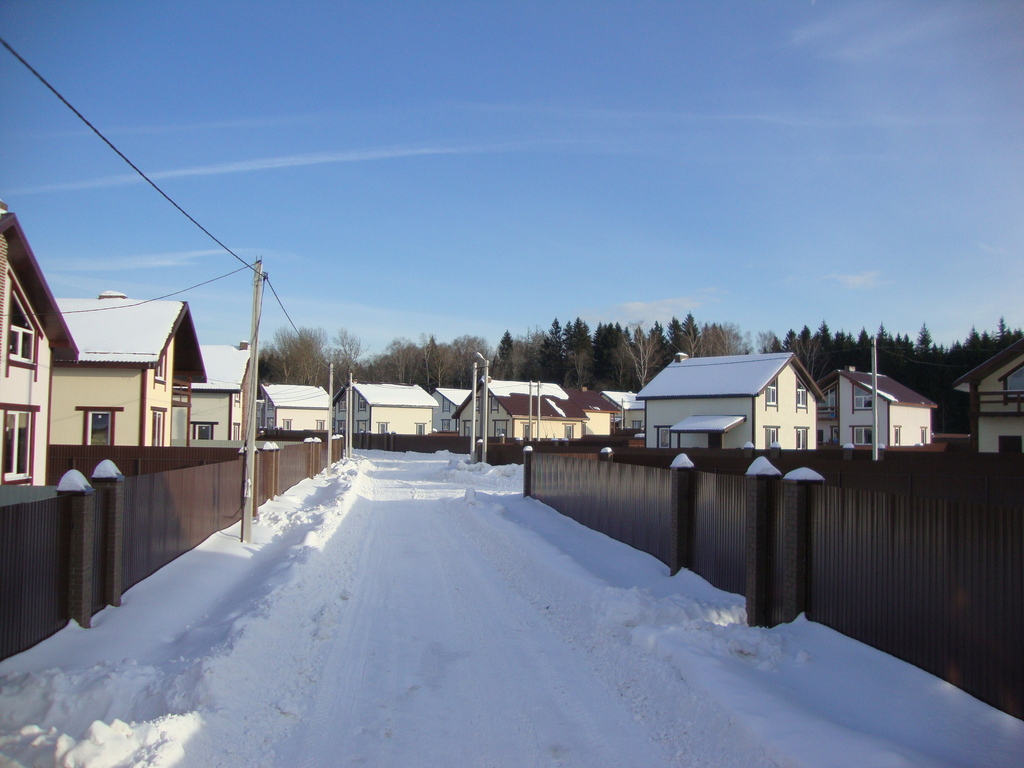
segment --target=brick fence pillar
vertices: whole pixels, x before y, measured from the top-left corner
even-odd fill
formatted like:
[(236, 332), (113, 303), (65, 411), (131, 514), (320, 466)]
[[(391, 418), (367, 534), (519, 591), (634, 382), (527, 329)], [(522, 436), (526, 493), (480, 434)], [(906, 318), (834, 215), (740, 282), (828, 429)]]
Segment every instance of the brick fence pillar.
[(770, 613), (771, 549), (771, 481), (782, 474), (764, 457), (760, 457), (753, 462), (747, 472), (745, 545), (746, 585), (745, 592), (748, 626), (768, 626)]
[(124, 534), (124, 477), (113, 462), (105, 460), (96, 467), (90, 480), (97, 491), (97, 514), (104, 514), (106, 518), (106, 541), (104, 545), (105, 567), (104, 577), (105, 589), (104, 599), (107, 605), (120, 606), (123, 589), (123, 566), (122, 562)]
[(70, 512), (70, 537), (67, 593), (68, 601), (68, 616), (84, 628), (89, 628), (91, 623), (93, 595), (93, 553), (95, 529), (95, 494), (85, 477), (77, 470), (69, 470), (62, 478), (57, 488), (57, 496), (65, 498)]
[(806, 610), (809, 584), (810, 530), (809, 520), (812, 500), (825, 480), (822, 476), (808, 469), (798, 469), (786, 475), (783, 481), (782, 541), (782, 594), (777, 596), (781, 610), (781, 623), (791, 622)]
[(523, 448), (523, 494), (524, 498), (532, 496), (532, 477), (534, 450), (533, 446), (528, 445)]

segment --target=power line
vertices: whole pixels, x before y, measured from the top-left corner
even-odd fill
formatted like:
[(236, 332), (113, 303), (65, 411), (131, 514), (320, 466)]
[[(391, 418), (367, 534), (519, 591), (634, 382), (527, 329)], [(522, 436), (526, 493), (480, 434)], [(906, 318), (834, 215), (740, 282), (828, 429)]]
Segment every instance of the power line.
[(0, 36), (0, 43), (48, 89), (86, 125), (111, 149), (156, 191), (205, 234), (227, 252), (249, 269), (254, 268), (217, 238), (188, 213), (153, 181), (108, 139), (52, 85), (19, 54)]
[(273, 285), (268, 277), (265, 277), (266, 284), (270, 287), (272, 294), (294, 330), (298, 335), (299, 330), (285, 308)]
[(173, 296), (181, 294), (220, 280), (250, 268), (248, 264), (218, 277), (213, 278), (192, 286), (157, 297), (150, 299), (142, 300), (135, 303), (124, 305), (103, 307), (99, 307), (91, 309), (75, 310), (61, 312), (62, 315), (94, 312), (107, 311), (131, 308), (154, 302), (163, 300)]

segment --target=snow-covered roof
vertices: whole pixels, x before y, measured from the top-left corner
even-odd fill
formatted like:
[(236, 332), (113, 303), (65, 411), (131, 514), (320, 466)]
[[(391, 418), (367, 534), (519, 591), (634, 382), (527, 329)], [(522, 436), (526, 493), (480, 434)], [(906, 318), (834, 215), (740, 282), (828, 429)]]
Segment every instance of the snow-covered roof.
[(218, 391), (240, 391), (248, 362), (250, 353), (248, 349), (242, 350), (230, 345), (202, 345), (201, 350), (207, 374), (207, 383), (193, 385), (193, 390)]
[(618, 408), (627, 410), (644, 409), (644, 403), (637, 400), (637, 393), (630, 392), (608, 391), (603, 391), (601, 394), (615, 404)]
[[(933, 401), (917, 393), (889, 376), (882, 374), (877, 374), (878, 396), (889, 402), (907, 405), (918, 405), (932, 407), (937, 407)], [(872, 373), (862, 371), (837, 370), (825, 377), (819, 385), (824, 389), (839, 377), (843, 377), (849, 380), (859, 387), (869, 392), (872, 390)]]
[(421, 407), (434, 408), (438, 407), (437, 401), (418, 385), (390, 384), (373, 384), (356, 383), (352, 386), (371, 406), (414, 407)]
[(638, 399), (665, 398), (743, 396), (757, 396), (795, 356), (791, 353), (769, 354), (690, 358), (670, 364), (638, 393)]
[[(529, 382), (497, 380), (492, 380), (489, 385), (490, 393), (496, 396), (506, 396), (514, 394), (531, 394)], [(555, 384), (541, 383), (541, 395), (564, 400), (570, 398), (563, 388)], [(537, 388), (534, 382), (532, 394), (536, 395)]]
[(57, 303), (79, 349), (78, 361), (83, 362), (107, 362), (156, 364), (187, 305), (182, 301), (152, 301), (146, 302), (125, 298), (92, 299), (58, 299)]
[(746, 416), (740, 415), (692, 415), (670, 427), (669, 431), (676, 433), (724, 433), (746, 420)]
[(322, 387), (317, 387), (297, 385), (285, 385), (263, 384), (262, 388), (268, 401), (276, 408), (297, 408), (330, 410), (330, 397)]
[(464, 389), (437, 387), (434, 392), (439, 394), (453, 403), (457, 406), (462, 404), (471, 394), (472, 390), (468, 389)]

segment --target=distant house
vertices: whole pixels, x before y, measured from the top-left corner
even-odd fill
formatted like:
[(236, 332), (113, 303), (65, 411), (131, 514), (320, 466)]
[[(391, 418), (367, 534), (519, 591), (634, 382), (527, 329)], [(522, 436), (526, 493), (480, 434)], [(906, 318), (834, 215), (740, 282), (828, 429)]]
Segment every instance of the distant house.
[(651, 447), (688, 447), (739, 448), (749, 442), (763, 450), (775, 443), (786, 449), (806, 449), (816, 447), (816, 402), (822, 393), (797, 357), (791, 353), (772, 354), (687, 358), (681, 354), (638, 393), (637, 398), (646, 405), (646, 446)]
[(263, 393), (260, 423), (264, 429), (279, 429), (289, 431), (326, 431), (331, 409), (330, 395), (321, 387), (297, 385), (263, 384), (261, 388)]
[(74, 360), (77, 355), (77, 349), (15, 214), (7, 212), (6, 206), (0, 204), (0, 347), (4, 352), (0, 359), (0, 414), (3, 420), (4, 439), (0, 445), (0, 484), (45, 485), (47, 448), (50, 428), (52, 362), (56, 359)]
[(445, 388), (439, 387), (431, 394), (438, 406), (433, 415), (433, 430), (441, 432), (458, 431), (458, 421), (453, 418), (453, 413), (471, 396), (471, 390), (467, 389)]
[(174, 410), (181, 408), (185, 414), (191, 409), (192, 384), (206, 382), (205, 369), (190, 310), (186, 301), (134, 301), (121, 293), (109, 291), (94, 299), (58, 299), (58, 305), (79, 348), (78, 361), (56, 361), (53, 374), (51, 442), (57, 444), (151, 446), (170, 445)]
[(237, 346), (225, 345), (205, 345), (201, 347), (207, 378), (206, 383), (192, 384), (192, 404), (186, 429), (185, 419), (178, 419), (174, 426), (174, 437), (176, 442), (190, 443), (194, 441), (241, 441), (244, 436), (247, 403), (246, 399), (250, 353), (248, 342), (243, 342)]
[[(871, 446), (873, 442), (872, 377), (870, 373), (848, 369), (834, 371), (817, 383), (823, 394), (817, 408), (818, 431), (817, 436), (819, 445), (844, 445)], [(887, 376), (877, 375), (879, 443), (884, 446), (901, 446), (930, 443), (932, 439), (932, 417), (936, 404)]]
[(971, 441), (975, 450), (982, 452), (1021, 453), (1024, 449), (1024, 338), (1011, 345), (956, 381), (953, 386), (958, 390), (968, 392), (970, 396)]
[[(432, 428), (435, 410), (439, 407), (434, 398), (418, 385), (392, 384), (370, 384), (357, 382), (353, 384), (354, 411), (351, 417), (355, 433), (363, 432), (409, 434), (427, 434)], [(346, 385), (334, 395), (334, 409), (340, 424), (345, 424)]]
[(612, 434), (613, 426), (620, 415), (620, 409), (598, 391), (582, 389), (565, 389), (569, 399), (579, 407), (587, 417), (582, 426), (582, 435), (602, 435), (607, 436)]
[[(587, 414), (569, 398), (568, 393), (557, 385), (544, 383), (540, 384), (540, 395), (538, 399), (536, 383), (531, 396), (529, 382), (492, 380), (488, 385), (487, 405), (483, 406), (483, 397), (478, 395), (477, 414), (477, 434), (481, 435), (480, 418), (480, 407), (486, 407), (486, 430), (489, 437), (501, 437), (533, 439), (535, 435), (541, 438), (578, 438), (583, 435), (588, 419)], [(460, 422), (463, 436), (471, 436), (473, 420), (472, 396), (452, 416)]]
[(613, 419), (613, 424), (616, 428), (625, 430), (642, 431), (645, 427), (645, 407), (643, 402), (638, 400), (636, 394), (631, 392), (603, 391), (602, 395), (617, 408), (619, 413), (618, 417)]

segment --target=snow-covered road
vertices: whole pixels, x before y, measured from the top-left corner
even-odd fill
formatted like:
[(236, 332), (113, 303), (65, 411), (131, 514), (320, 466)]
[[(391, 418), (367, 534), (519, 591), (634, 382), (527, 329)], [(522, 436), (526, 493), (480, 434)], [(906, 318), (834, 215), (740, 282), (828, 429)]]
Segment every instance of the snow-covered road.
[(367, 452), (263, 505), (252, 545), (239, 544), (236, 531), (222, 532), (126, 593), (123, 607), (101, 611), (88, 631), (71, 625), (40, 645), (0, 663), (0, 766), (267, 766), (708, 766), (1017, 766), (1024, 751), (1024, 725), (913, 667), (805, 620), (770, 630), (746, 627), (742, 598), (714, 589), (690, 572), (669, 576), (664, 565), (521, 496), (522, 471), (516, 467), (469, 467), (455, 457)]

